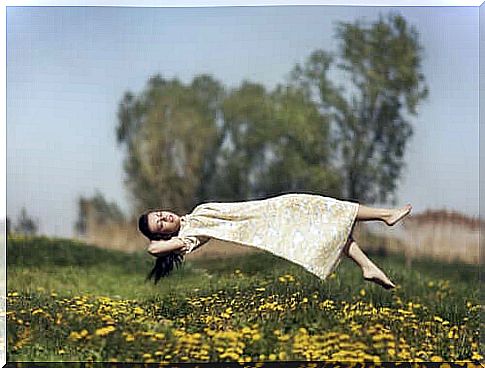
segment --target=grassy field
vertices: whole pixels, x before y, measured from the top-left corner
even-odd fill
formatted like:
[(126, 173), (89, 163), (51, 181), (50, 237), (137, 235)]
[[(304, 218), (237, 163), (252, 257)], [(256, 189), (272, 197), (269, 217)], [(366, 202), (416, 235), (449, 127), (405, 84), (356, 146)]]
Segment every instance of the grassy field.
[(183, 267), (155, 286), (144, 281), (155, 260), (144, 253), (129, 254), (88, 246), (73, 240), (42, 238), (9, 238), (7, 242), (7, 336), (8, 342), (7, 361), (67, 361), (174, 362), (303, 360), (368, 361), (474, 361), (483, 359), (479, 354), (479, 296), (478, 267), (456, 264), (442, 264), (428, 261), (414, 262), (412, 269), (404, 268), (404, 259), (397, 257), (373, 257), (399, 286), (392, 293), (362, 280), (358, 268), (348, 260), (343, 260), (336, 273), (324, 282), (298, 266), (268, 253), (243, 255), (233, 258), (205, 260), (201, 259), (186, 261)]

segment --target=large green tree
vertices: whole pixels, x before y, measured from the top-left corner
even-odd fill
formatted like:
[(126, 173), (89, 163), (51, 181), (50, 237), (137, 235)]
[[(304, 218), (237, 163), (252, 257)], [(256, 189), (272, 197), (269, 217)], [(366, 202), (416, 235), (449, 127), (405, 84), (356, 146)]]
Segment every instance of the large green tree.
[(157, 75), (150, 78), (144, 91), (138, 97), (127, 91), (119, 107), (117, 133), (118, 143), (126, 149), (124, 168), (126, 175), (126, 183), (132, 195), (136, 211), (152, 208), (162, 207), (181, 212), (190, 210), (205, 193), (205, 188), (201, 188), (213, 166), (214, 150), (218, 143), (217, 111), (223, 94), (223, 87), (210, 76), (202, 75), (194, 78), (191, 84), (185, 85), (177, 79), (167, 80)]
[(273, 157), (269, 164), (265, 175), (261, 177), (262, 192), (266, 194), (274, 194), (289, 191), (318, 193), (331, 196), (340, 196), (340, 183), (338, 174), (331, 163), (332, 151), (332, 144), (330, 140), (330, 127), (328, 117), (319, 113), (317, 107), (305, 93), (302, 89), (289, 86), (278, 85), (271, 94), (272, 105), (273, 109), (272, 126), (269, 136)]
[(307, 191), (339, 196), (341, 187), (338, 174), (330, 164), (331, 148), (328, 119), (320, 114), (315, 103), (310, 100), (303, 89), (289, 86), (278, 85), (272, 93), (260, 84), (244, 81), (239, 87), (232, 90), (227, 96), (222, 106), (225, 137), (220, 152), (220, 160), (215, 173), (216, 182), (213, 187), (217, 191), (219, 200), (237, 199), (241, 200), (249, 198), (262, 197), (289, 191)]
[[(321, 113), (330, 116), (337, 144), (336, 148), (338, 164), (343, 180), (345, 197), (368, 202), (387, 201), (394, 194), (404, 163), (405, 147), (413, 132), (409, 116), (416, 115), (419, 104), (429, 94), (421, 71), (422, 49), (419, 43), (417, 31), (408, 25), (402, 16), (392, 13), (386, 16), (381, 15), (376, 23), (368, 24), (358, 20), (353, 23), (340, 22), (337, 26), (336, 37), (340, 40), (339, 49), (335, 55), (322, 50), (317, 50), (312, 53), (303, 65), (297, 64), (290, 75), (290, 82), (303, 88), (319, 103)], [(332, 71), (345, 75), (348, 82), (337, 87), (330, 77)]]
[(272, 107), (271, 102), (264, 87), (260, 84), (243, 81), (240, 87), (232, 89), (225, 98), (222, 105), (222, 124), (223, 140), (219, 150), (211, 196), (218, 200), (242, 200), (254, 196), (253, 181), (254, 169), (263, 164), (264, 155), (269, 143), (269, 135), (271, 131)]
[(302, 89), (289, 86), (278, 85), (272, 93), (272, 98), (274, 109), (273, 130), (270, 134), (275, 159), (269, 167), (268, 175), (263, 179), (266, 184), (266, 192), (278, 193), (284, 191), (312, 192), (332, 196), (341, 196), (341, 184), (339, 174), (332, 165), (331, 159), (333, 152), (334, 143), (330, 134), (330, 124), (328, 116), (319, 113), (317, 106)]

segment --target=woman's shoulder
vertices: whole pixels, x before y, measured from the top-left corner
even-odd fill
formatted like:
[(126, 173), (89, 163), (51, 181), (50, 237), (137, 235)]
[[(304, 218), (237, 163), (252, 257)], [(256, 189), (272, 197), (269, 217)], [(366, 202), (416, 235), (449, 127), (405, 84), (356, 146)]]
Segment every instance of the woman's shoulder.
[(190, 214), (194, 214), (207, 210), (218, 210), (231, 203), (226, 202), (215, 202), (210, 201), (212, 202), (204, 202), (194, 207), (194, 208)]
[(298, 199), (303, 198), (307, 199), (312, 198), (322, 198), (322, 196), (318, 194), (309, 193), (291, 192), (289, 193), (284, 193), (273, 196), (268, 198), (268, 199), (277, 200)]

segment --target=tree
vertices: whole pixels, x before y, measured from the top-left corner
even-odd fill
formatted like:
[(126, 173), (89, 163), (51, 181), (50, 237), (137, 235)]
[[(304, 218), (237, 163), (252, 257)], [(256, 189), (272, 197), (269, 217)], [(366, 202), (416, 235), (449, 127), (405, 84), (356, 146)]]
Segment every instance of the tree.
[(269, 137), (272, 127), (272, 103), (263, 86), (259, 84), (244, 81), (239, 88), (235, 88), (229, 92), (222, 104), (223, 128), (223, 141), (219, 149), (219, 160), (216, 165), (215, 181), (212, 187), (212, 195), (218, 200), (245, 200), (254, 194), (254, 183), (252, 179), (255, 169), (264, 170), (262, 158), (270, 142)]
[(78, 199), (78, 219), (75, 225), (76, 232), (80, 235), (85, 235), (87, 232), (91, 221), (99, 225), (102, 225), (110, 223), (121, 223), (125, 221), (125, 216), (121, 210), (115, 202), (108, 202), (100, 191), (96, 190), (95, 194), (90, 199), (82, 196)]
[(308, 97), (302, 89), (289, 86), (278, 85), (272, 93), (272, 99), (274, 106), (274, 126), (270, 134), (270, 140), (274, 149), (275, 159), (270, 166), (268, 174), (264, 177), (266, 184), (266, 193), (271, 194), (287, 191), (306, 192), (318, 193), (336, 197), (341, 195), (341, 185), (340, 178), (336, 169), (331, 162), (333, 144), (331, 141), (329, 117), (319, 113), (317, 105)]
[(218, 200), (240, 200), (267, 196), (289, 191), (308, 191), (335, 195), (339, 194), (339, 177), (329, 163), (330, 151), (328, 118), (320, 115), (316, 106), (305, 94), (301, 88), (279, 86), (272, 92), (268, 92), (261, 84), (244, 81), (239, 88), (233, 89), (224, 100), (223, 113), (226, 136), (225, 143), (221, 149), (221, 159), (215, 176), (218, 181), (216, 187), (220, 196)]
[[(340, 22), (337, 27), (337, 37), (340, 41), (337, 57), (322, 50), (315, 50), (301, 67), (298, 63), (290, 74), (290, 83), (304, 88), (307, 94), (318, 102), (321, 112), (331, 116), (338, 160), (343, 178), (345, 197), (369, 202), (386, 201), (394, 193), (400, 173), (404, 165), (403, 157), (406, 145), (413, 132), (412, 127), (405, 114), (416, 115), (417, 105), (428, 96), (428, 89), (424, 83), (424, 75), (420, 72), (422, 48), (418, 41), (418, 34), (413, 27), (409, 27), (402, 16), (390, 13), (387, 18), (381, 15), (376, 23), (367, 25), (358, 20), (353, 23)], [(330, 68), (338, 57), (337, 71), (341, 71), (350, 76), (349, 88), (336, 87), (329, 77)]]
[(208, 178), (213, 167), (218, 145), (221, 138), (217, 124), (217, 112), (220, 101), (224, 93), (222, 86), (214, 79), (206, 74), (195, 78), (190, 85), (185, 85), (176, 79), (167, 80), (157, 75), (150, 78), (144, 91), (138, 96), (134, 96), (131, 92), (127, 92), (119, 106), (117, 133), (118, 144), (124, 146), (127, 154), (124, 163), (127, 184), (135, 204), (135, 209), (139, 212), (148, 208), (162, 207), (184, 212), (189, 210), (207, 194)]
[(37, 222), (27, 214), (25, 207), (22, 207), (20, 214), (17, 221), (17, 225), (15, 229), (16, 232), (28, 236), (33, 236), (37, 233), (38, 227)]
[(200, 168), (200, 182), (195, 193), (194, 203), (199, 203), (204, 200), (214, 198), (214, 175), (220, 150), (223, 144), (226, 133), (226, 128), (223, 122), (221, 107), (226, 95), (225, 89), (219, 82), (208, 75), (201, 75), (194, 78), (191, 85), (201, 104), (204, 114), (208, 116), (211, 127), (211, 138), (207, 147), (205, 147), (202, 164)]

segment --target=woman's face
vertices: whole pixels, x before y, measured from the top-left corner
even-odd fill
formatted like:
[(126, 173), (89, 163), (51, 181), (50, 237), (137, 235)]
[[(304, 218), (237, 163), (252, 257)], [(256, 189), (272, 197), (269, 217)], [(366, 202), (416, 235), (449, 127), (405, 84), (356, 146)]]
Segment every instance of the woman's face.
[(154, 233), (169, 234), (174, 232), (178, 230), (180, 226), (180, 217), (172, 212), (164, 211), (153, 211), (148, 214), (148, 226), (151, 232)]

